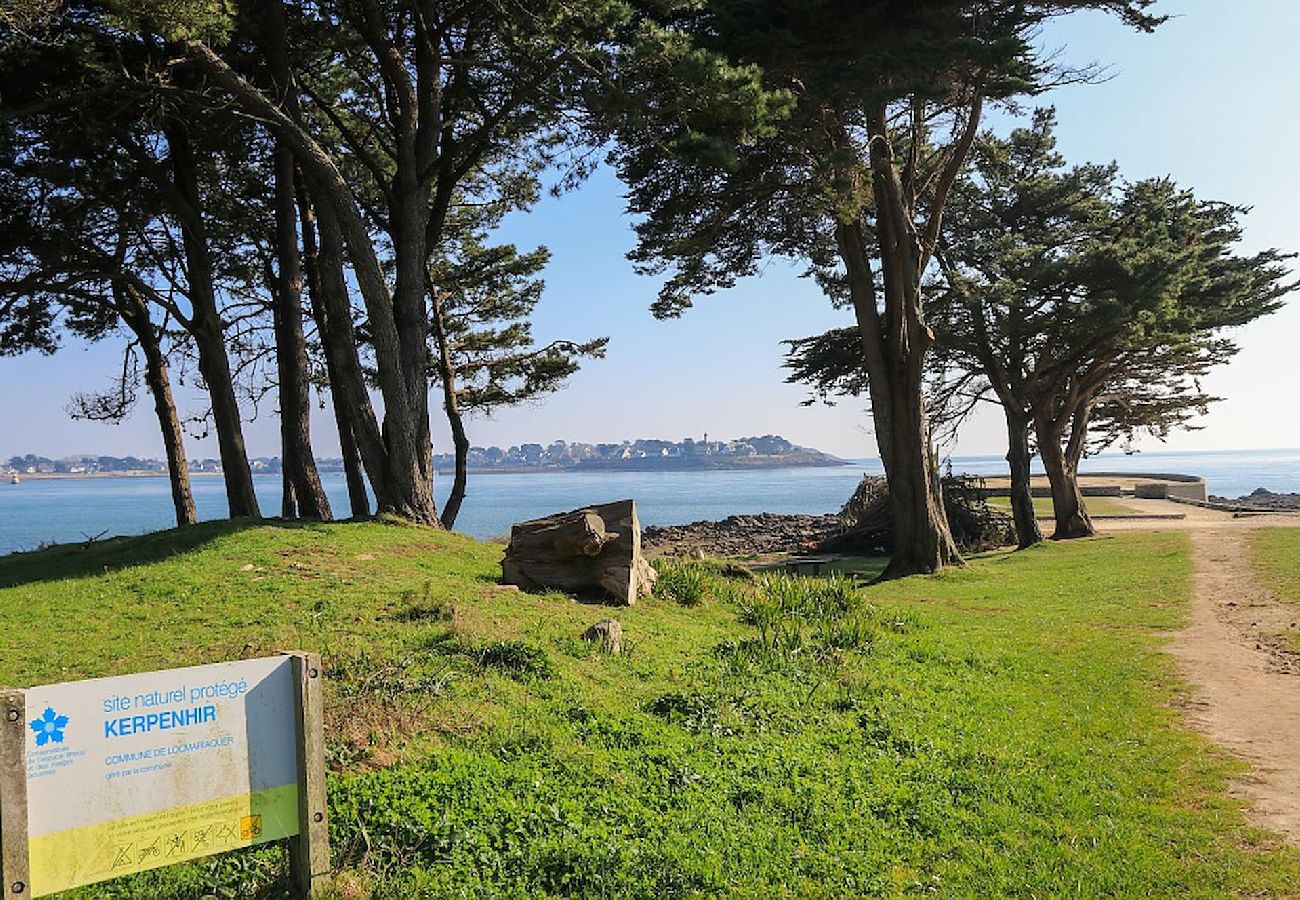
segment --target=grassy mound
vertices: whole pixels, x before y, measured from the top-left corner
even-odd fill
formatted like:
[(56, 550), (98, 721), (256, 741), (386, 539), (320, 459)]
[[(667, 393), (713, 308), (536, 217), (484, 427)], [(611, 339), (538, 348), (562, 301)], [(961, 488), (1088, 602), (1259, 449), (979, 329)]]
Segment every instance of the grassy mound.
[[(1178, 687), (1158, 634), (1178, 626), (1189, 591), (1187, 546), (1179, 534), (1132, 535), (985, 557), (963, 570), (867, 588), (841, 578), (752, 577), (711, 563), (675, 563), (661, 594), (615, 614), (624, 628), (624, 654), (606, 657), (578, 635), (611, 610), (496, 586), (500, 547), (421, 528), (382, 524), (287, 527), (216, 525), (0, 559), (0, 682), (26, 684), (197, 663), (294, 647), (322, 651), (327, 670), (331, 827), (339, 896), (853, 896), (895, 893), (1160, 895), (1285, 894), (1300, 882), (1300, 856), (1248, 827), (1224, 787), (1235, 766), (1177, 725)], [(280, 896), (283, 860), (271, 847), (100, 885), (82, 896)]]

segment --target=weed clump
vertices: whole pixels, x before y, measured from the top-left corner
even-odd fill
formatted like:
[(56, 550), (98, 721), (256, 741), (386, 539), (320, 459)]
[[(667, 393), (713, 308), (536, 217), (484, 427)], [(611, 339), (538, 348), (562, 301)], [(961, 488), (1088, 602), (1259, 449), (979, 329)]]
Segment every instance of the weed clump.
[(543, 649), (521, 641), (496, 641), (469, 651), (470, 655), (484, 669), (496, 670), (515, 680), (548, 679), (554, 675), (554, 668), (549, 658)]
[(451, 669), (444, 667), (430, 667), (430, 659), (418, 654), (389, 657), (363, 652), (352, 657), (335, 657), (331, 678), (340, 699), (349, 700), (361, 699), (394, 702), (413, 695), (440, 696), (445, 694), (452, 677)]
[(692, 562), (660, 561), (655, 564), (658, 575), (655, 587), (655, 594), (684, 606), (691, 607), (699, 606), (703, 602), (708, 591), (708, 572), (702, 565)]
[(404, 590), (399, 594), (403, 608), (391, 616), (394, 620), (407, 623), (428, 622), (445, 622), (454, 620), (455, 609), (451, 604), (431, 596), (431, 582), (426, 579), (419, 594), (412, 590)]
[(729, 645), (727, 655), (763, 655), (786, 660), (803, 657), (825, 662), (840, 651), (869, 651), (879, 627), (870, 609), (859, 604), (854, 583), (849, 579), (838, 575), (828, 578), (808, 578), (795, 575), (777, 574), (761, 577), (753, 590), (744, 594), (740, 600), (740, 621), (757, 629), (756, 639)]
[(651, 714), (667, 722), (678, 725), (693, 734), (710, 734), (715, 737), (730, 736), (734, 731), (723, 723), (723, 715), (719, 698), (713, 695), (699, 692), (684, 693), (670, 692), (659, 697), (649, 703), (646, 708)]

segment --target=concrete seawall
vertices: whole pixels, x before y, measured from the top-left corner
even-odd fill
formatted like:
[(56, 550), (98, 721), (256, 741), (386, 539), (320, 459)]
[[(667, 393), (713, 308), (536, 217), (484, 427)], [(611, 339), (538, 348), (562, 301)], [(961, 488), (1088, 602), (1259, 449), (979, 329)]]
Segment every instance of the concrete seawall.
[[(1199, 476), (1174, 473), (1100, 472), (1089, 472), (1079, 475), (1081, 494), (1086, 497), (1117, 497), (1130, 496), (1140, 499), (1176, 499), (1203, 502), (1209, 500), (1205, 479)], [(1034, 497), (1050, 497), (1051, 493), (1044, 472), (1032, 474), (1031, 492)], [(986, 489), (987, 496), (1008, 496), (1010, 492), (1007, 476), (997, 476)]]

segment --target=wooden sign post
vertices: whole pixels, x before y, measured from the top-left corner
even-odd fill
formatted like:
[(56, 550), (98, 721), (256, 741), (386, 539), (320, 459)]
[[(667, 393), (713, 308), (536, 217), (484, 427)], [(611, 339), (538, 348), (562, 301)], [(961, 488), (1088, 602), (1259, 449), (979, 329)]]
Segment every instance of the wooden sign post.
[(324, 774), (321, 668), (316, 654), (293, 653), (280, 656), (0, 692), (0, 900), (36, 897), (234, 849), (283, 840), (287, 844), (294, 892), (304, 898), (327, 887), (329, 872), (328, 829)]
[(3, 691), (1, 707), (5, 718), (0, 723), (0, 885), (4, 886), (1, 896), (20, 898), (31, 896), (29, 888), (30, 883), (27, 836), (27, 784), (25, 758), (27, 726), (25, 698), (21, 691)]
[(323, 721), (323, 696), (321, 682), (320, 657), (315, 654), (291, 654), (296, 690), (296, 716), (300, 738), (297, 743), (299, 782), (299, 834), (288, 839), (291, 882), (299, 896), (306, 897), (327, 886), (330, 872), (330, 864), (324, 756)]

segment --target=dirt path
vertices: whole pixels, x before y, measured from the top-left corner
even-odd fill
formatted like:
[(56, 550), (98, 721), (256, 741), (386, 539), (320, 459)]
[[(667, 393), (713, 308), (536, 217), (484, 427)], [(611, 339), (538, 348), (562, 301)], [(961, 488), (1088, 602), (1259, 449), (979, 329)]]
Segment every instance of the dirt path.
[(1185, 524), (1192, 542), (1195, 571), (1195, 593), (1188, 627), (1177, 635), (1171, 648), (1192, 688), (1188, 716), (1194, 727), (1252, 764), (1252, 773), (1235, 786), (1234, 793), (1249, 799), (1248, 815), (1257, 824), (1281, 833), (1293, 842), (1300, 843), (1300, 656), (1288, 648), (1300, 617), (1300, 609), (1279, 601), (1256, 581), (1249, 560), (1249, 528), (1300, 523), (1292, 517), (1265, 523), (1255, 519), (1228, 519), (1215, 522), (1203, 515)]

